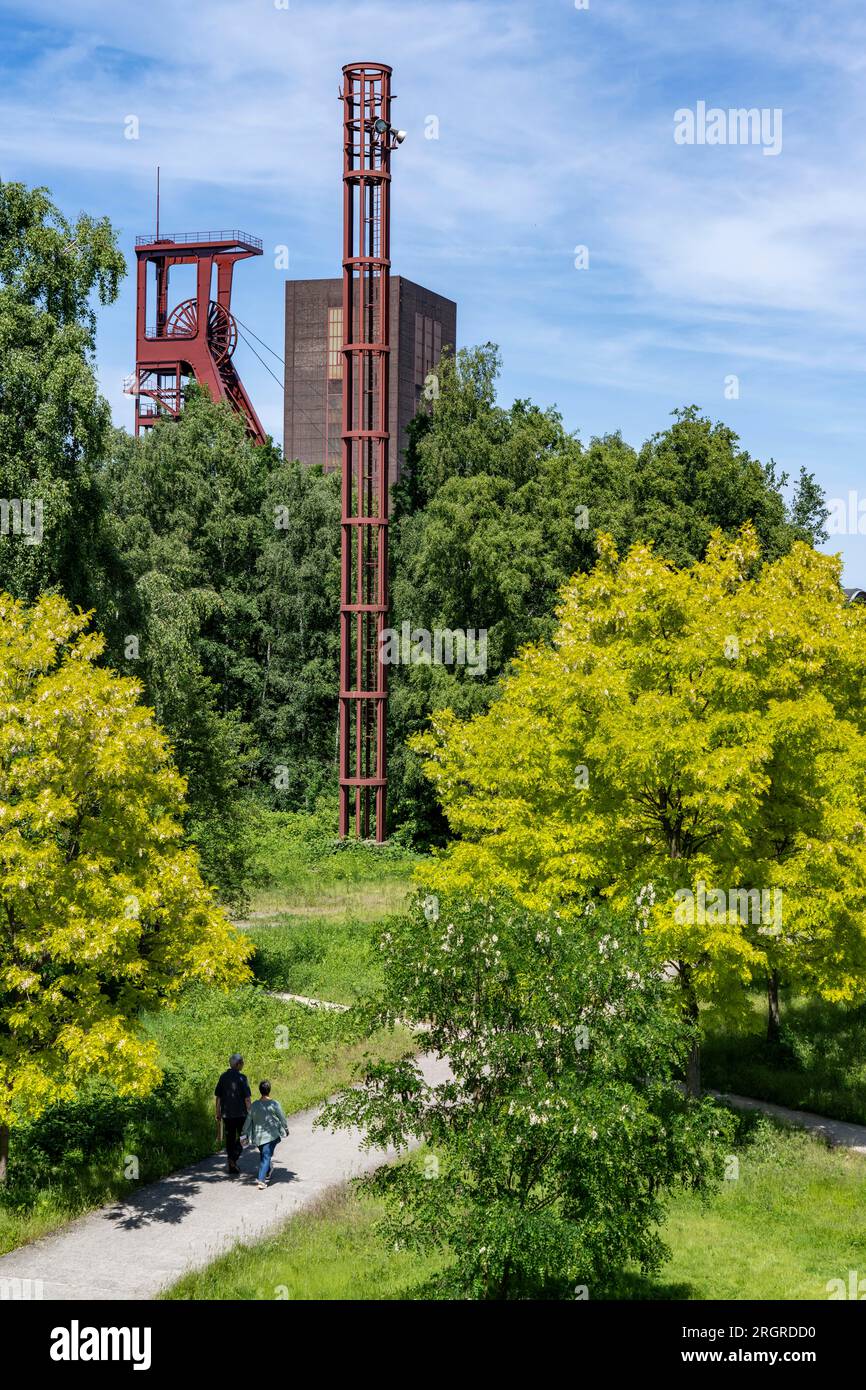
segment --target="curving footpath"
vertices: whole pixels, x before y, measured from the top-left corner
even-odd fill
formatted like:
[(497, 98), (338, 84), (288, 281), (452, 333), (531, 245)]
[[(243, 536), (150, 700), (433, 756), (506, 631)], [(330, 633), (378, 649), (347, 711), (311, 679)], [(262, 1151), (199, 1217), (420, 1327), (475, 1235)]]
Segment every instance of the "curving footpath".
[(708, 1090), (706, 1093), (738, 1109), (760, 1111), (769, 1117), (794, 1127), (806, 1129), (817, 1137), (823, 1138), (829, 1147), (843, 1147), (866, 1158), (866, 1125), (843, 1121), (821, 1116), (811, 1112), (791, 1109), (769, 1102), (751, 1099), (734, 1094)]
[[(268, 1234), (298, 1212), (312, 1205), (326, 1190), (381, 1165), (394, 1151), (360, 1150), (358, 1130), (332, 1131), (313, 1129), (318, 1107), (289, 1116), (290, 1135), (278, 1148), (271, 1185), (261, 1193), (256, 1186), (257, 1152), (246, 1151), (240, 1156), (241, 1178), (230, 1178), (225, 1172), (225, 1154), (215, 1155), (136, 1191), (130, 1200), (103, 1208), (76, 1220), (55, 1233), (0, 1257), (0, 1297), (16, 1297), (15, 1290), (34, 1286), (11, 1281), (40, 1281), (45, 1300), (150, 1300), (189, 1271), (206, 1265), (241, 1241), (251, 1242)], [(427, 1080), (437, 1083), (448, 1078), (448, 1065), (432, 1055), (418, 1059)]]

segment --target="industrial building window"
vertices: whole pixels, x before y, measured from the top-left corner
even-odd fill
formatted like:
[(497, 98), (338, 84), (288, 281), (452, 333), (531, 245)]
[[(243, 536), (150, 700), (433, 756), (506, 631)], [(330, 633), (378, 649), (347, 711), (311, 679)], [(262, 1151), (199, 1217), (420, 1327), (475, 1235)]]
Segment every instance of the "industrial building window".
[(340, 398), (331, 396), (327, 403), (326, 430), (326, 449), (325, 470), (329, 471), (340, 466), (342, 457), (342, 435), (341, 402)]
[(437, 365), (441, 356), (441, 323), (432, 317), (415, 312), (415, 407), (416, 411), (422, 407), (422, 402), (426, 401), (430, 409), (434, 395), (426, 388), (428, 375)]
[(436, 365), (441, 355), (441, 324), (429, 316), (415, 313), (415, 387), (423, 387), (428, 374)]
[(342, 418), (341, 389), (337, 384), (343, 379), (343, 312), (341, 306), (327, 308), (326, 353), (324, 467), (329, 470), (340, 466), (342, 453), (341, 434)]
[(343, 357), (342, 353), (343, 327), (343, 314), (342, 307), (328, 307), (327, 336), (327, 375), (330, 380), (338, 380), (343, 378)]

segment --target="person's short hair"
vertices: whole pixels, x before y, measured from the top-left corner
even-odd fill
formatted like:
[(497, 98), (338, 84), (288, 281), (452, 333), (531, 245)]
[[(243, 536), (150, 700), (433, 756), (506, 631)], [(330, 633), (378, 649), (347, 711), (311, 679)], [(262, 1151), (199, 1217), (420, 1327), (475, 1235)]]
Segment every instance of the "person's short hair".
[(242, 1066), (244, 1060), (242, 1055), (238, 1053), (233, 1053), (229, 1059), (229, 1064), (231, 1067)]
[(267, 1080), (263, 1080), (259, 1082), (259, 1090), (262, 1096), (270, 1095), (271, 1087), (271, 1083)]

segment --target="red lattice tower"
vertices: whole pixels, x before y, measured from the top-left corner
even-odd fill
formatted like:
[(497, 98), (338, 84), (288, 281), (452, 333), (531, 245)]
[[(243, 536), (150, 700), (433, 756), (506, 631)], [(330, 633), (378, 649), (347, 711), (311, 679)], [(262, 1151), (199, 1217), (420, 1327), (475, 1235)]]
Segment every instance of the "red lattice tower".
[(347, 836), (353, 815), (356, 836), (385, 840), (387, 770), (386, 751), (387, 668), (380, 659), (380, 640), (388, 612), (388, 431), (390, 221), (390, 155), (405, 133), (393, 130), (390, 123), (390, 66), (357, 62), (343, 67), (342, 98), (344, 138), (343, 201), (343, 337), (340, 693), (339, 697), (340, 835)]
[[(126, 389), (135, 396), (135, 433), (154, 424), (160, 416), (177, 417), (182, 410), (185, 387), (192, 378), (208, 388), (213, 400), (225, 400), (245, 418), (249, 435), (259, 444), (265, 443), (266, 435), (232, 361), (238, 335), (237, 324), (231, 312), (232, 275), (235, 262), (262, 254), (262, 240), (237, 231), (228, 231), (161, 236), (136, 237), (137, 275), (136, 370)], [(196, 296), (169, 308), (169, 279), (172, 266), (196, 265)], [(156, 290), (155, 324), (147, 325), (147, 285), (149, 264), (155, 266)], [(213, 299), (214, 273), (216, 277), (216, 295)]]

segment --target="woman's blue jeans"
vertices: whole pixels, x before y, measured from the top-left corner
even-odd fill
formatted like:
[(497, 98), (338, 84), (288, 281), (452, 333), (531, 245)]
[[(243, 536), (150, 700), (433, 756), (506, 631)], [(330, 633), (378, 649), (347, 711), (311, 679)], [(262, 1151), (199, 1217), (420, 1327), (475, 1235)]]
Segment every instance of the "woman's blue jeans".
[(265, 1182), (272, 1164), (274, 1151), (279, 1140), (274, 1139), (259, 1146), (260, 1158), (260, 1163), (258, 1173), (258, 1182)]

